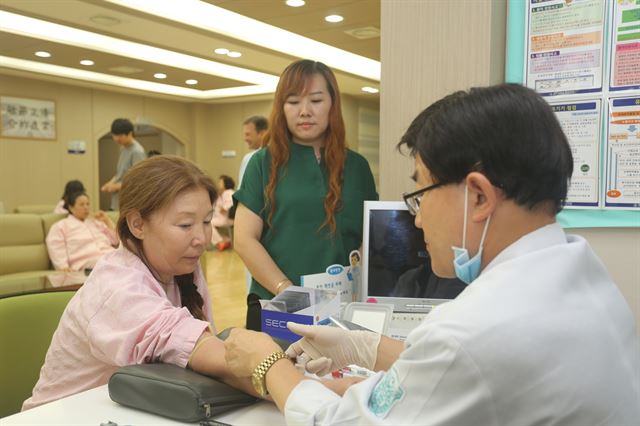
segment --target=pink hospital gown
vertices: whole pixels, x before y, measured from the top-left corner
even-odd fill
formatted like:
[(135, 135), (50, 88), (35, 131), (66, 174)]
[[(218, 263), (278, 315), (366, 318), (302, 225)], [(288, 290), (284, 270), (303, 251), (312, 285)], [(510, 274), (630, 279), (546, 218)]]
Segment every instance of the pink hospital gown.
[(195, 270), (195, 284), (204, 301), (203, 311), (207, 321), (196, 320), (185, 307), (181, 307), (179, 288), (175, 283), (164, 285), (157, 281), (140, 259), (123, 246), (100, 260), (85, 283), (70, 301), (63, 314), (48, 351), (32, 396), (24, 402), (22, 409), (26, 410), (67, 396), (106, 384), (113, 373), (120, 367), (125, 365), (158, 362), (169, 363), (185, 367), (196, 342), (204, 331), (211, 325), (211, 305), (207, 287), (200, 266)]
[(115, 250), (113, 246), (117, 245), (118, 241), (115, 230), (109, 229), (104, 223), (93, 218), (88, 218), (82, 221), (70, 214), (69, 216), (53, 224), (46, 237), (46, 243), (48, 252), (55, 269), (59, 270), (70, 268), (75, 271), (94, 267), (98, 259), (105, 254)]

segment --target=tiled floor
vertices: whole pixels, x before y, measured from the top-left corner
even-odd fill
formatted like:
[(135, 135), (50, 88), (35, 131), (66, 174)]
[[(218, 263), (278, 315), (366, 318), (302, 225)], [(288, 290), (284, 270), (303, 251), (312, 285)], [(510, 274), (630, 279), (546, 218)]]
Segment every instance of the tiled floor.
[(206, 275), (212, 302), (214, 322), (218, 332), (228, 327), (237, 326), (244, 327), (246, 312), (246, 296), (247, 296), (244, 266), (239, 256), (232, 250), (226, 250), (222, 252), (216, 250), (207, 252)]

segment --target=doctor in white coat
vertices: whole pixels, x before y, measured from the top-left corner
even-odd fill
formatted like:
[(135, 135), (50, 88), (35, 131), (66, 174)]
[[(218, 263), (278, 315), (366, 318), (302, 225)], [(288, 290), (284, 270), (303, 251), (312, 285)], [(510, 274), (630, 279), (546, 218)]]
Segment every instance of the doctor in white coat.
[(352, 332), (324, 326), (289, 325), (291, 330), (305, 337), (288, 348), (289, 357), (307, 358), (306, 370), (323, 374), (350, 364), (358, 364), (379, 372), (358, 384), (314, 381), (300, 374), (289, 360), (279, 359), (278, 348), (266, 334), (235, 329), (225, 344), (227, 363), (236, 376), (251, 376), (257, 389), (262, 385), (284, 413), (288, 424), (351, 425), (357, 424), (486, 425), (633, 425), (640, 420), (640, 353), (633, 315), (605, 268), (582, 237), (566, 235), (554, 219), (566, 197), (574, 165), (569, 144), (548, 104), (533, 91), (513, 83), (454, 93), (433, 104), (417, 116), (400, 142), (415, 158), (415, 179), (418, 190), (404, 197), (418, 227), (422, 229), (434, 272), (441, 277), (458, 277), (469, 285), (455, 300), (436, 308), (402, 343), (370, 332)]

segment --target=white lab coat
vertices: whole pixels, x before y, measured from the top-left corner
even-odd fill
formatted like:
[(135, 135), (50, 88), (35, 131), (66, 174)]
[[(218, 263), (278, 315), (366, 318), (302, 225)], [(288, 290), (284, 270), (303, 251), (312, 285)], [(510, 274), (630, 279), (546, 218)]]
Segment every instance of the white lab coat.
[(552, 224), (526, 235), (499, 254), (473, 283), (453, 301), (438, 307), (407, 338), (404, 351), (392, 368), (350, 388), (342, 399), (317, 382), (305, 380), (294, 389), (284, 407), (287, 424), (355, 425), (402, 424), (438, 425), (637, 425), (640, 420), (640, 353), (633, 316), (623, 297), (586, 241), (578, 236), (566, 236), (558, 224)]

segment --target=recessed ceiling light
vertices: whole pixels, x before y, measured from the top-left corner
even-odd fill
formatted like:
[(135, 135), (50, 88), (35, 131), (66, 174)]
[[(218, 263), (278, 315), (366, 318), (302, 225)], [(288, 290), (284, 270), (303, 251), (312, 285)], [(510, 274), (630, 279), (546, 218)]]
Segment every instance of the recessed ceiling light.
[(95, 64), (94, 61), (87, 59), (85, 59), (80, 61), (80, 64), (86, 66), (91, 66)]
[[(76, 68), (57, 66), (46, 62), (32, 61), (8, 57), (0, 55), (0, 63), (5, 68), (39, 73), (49, 75), (110, 85), (138, 91), (140, 90), (194, 99), (205, 100), (225, 98), (240, 96), (274, 93), (276, 84), (253, 84), (219, 89), (203, 90), (198, 90), (194, 88), (136, 79), (107, 74)], [(7, 21), (0, 19), (3, 24)]]
[(325, 21), (332, 23), (338, 23), (343, 21), (344, 19), (342, 16), (338, 15), (329, 15), (325, 17)]
[(286, 4), (291, 7), (300, 7), (305, 5), (305, 1), (303, 0), (286, 0)]
[(198, 84), (198, 80), (194, 79), (189, 79), (184, 82), (188, 85), (194, 85)]
[(237, 58), (242, 56), (242, 53), (235, 51), (231, 51), (227, 53), (227, 56), (234, 58)]
[(45, 51), (36, 51), (35, 54), (36, 56), (44, 58), (48, 58), (52, 56), (49, 52)]
[(154, 76), (154, 78), (161, 79), (166, 79), (167, 75), (164, 73), (155, 73)]
[[(380, 81), (381, 65), (378, 61), (343, 50), (299, 35), (214, 5), (206, 1), (160, 1), (138, 0), (104, 0), (108, 3), (117, 4), (118, 7), (136, 10), (146, 15), (152, 15), (210, 32), (220, 34), (268, 49), (275, 50), (290, 56), (320, 61), (333, 68), (376, 81)], [(2, 31), (6, 31), (7, 25), (16, 26), (13, 22), (3, 19), (5, 14), (0, 9), (0, 21), (3, 25)], [(16, 30), (24, 35), (24, 28), (30, 28), (25, 22)]]
[(362, 91), (367, 93), (376, 94), (374, 93), (379, 93), (379, 89), (373, 87), (365, 86), (361, 88)]
[(223, 48), (218, 48), (214, 50), (214, 53), (222, 55), (228, 54), (229, 53), (229, 49)]
[[(0, 10), (0, 32), (6, 32), (86, 49), (158, 64), (158, 68), (175, 67), (186, 70), (235, 80), (260, 86), (258, 87), (242, 87), (238, 90), (230, 90), (237, 87), (207, 91), (207, 96), (227, 97), (234, 96), (238, 93), (266, 93), (267, 87), (274, 91), (278, 81), (277, 76), (215, 61), (116, 38), (100, 34), (32, 18), (13, 13)], [(188, 1), (171, 3), (187, 4)], [(5, 63), (0, 61), (1, 66), (6, 68)], [(157, 2), (145, 2), (152, 5)], [(186, 90), (194, 90), (182, 87)]]

